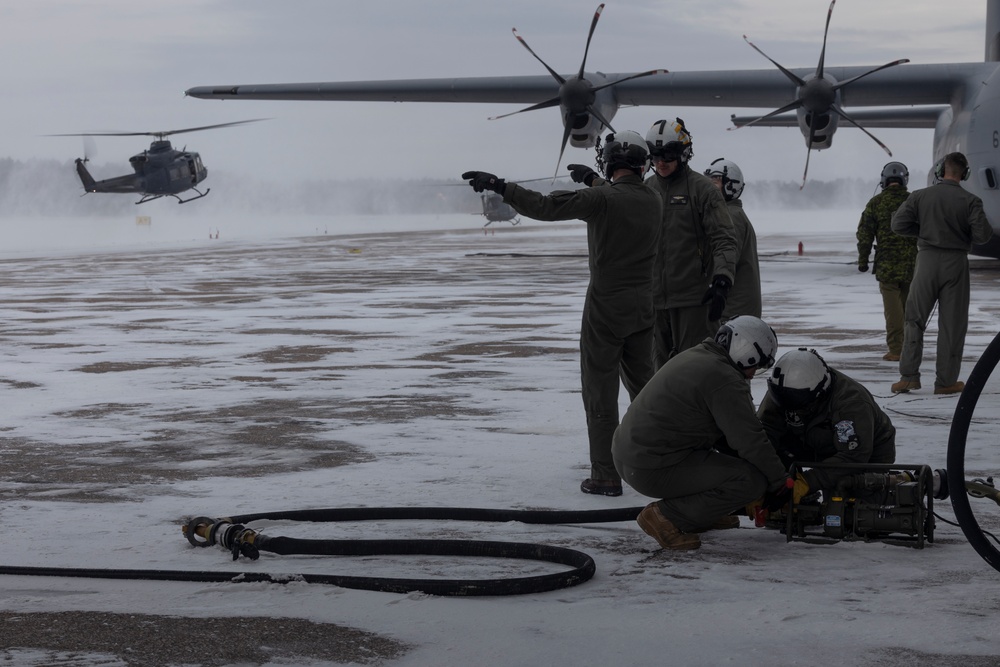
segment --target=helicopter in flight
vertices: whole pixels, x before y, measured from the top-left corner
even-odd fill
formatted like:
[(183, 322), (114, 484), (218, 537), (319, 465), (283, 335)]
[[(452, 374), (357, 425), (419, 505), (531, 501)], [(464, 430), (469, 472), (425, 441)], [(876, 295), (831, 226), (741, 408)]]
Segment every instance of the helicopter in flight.
[(514, 209), (508, 204), (503, 201), (503, 196), (497, 193), (490, 192), (481, 194), (482, 214), (487, 220), (484, 227), (488, 227), (494, 222), (509, 222), (514, 226), (520, 224), (520, 219)]
[[(76, 169), (86, 193), (136, 193), (142, 196), (135, 204), (141, 204), (166, 196), (172, 196), (182, 204), (207, 196), (211, 189), (200, 191), (196, 186), (207, 178), (207, 171), (198, 152), (174, 149), (166, 137), (177, 134), (240, 125), (266, 119), (253, 119), (205, 126), (154, 132), (103, 132), (49, 135), (54, 136), (154, 136), (150, 148), (130, 157), (129, 161), (135, 173), (99, 180), (94, 179), (87, 168), (88, 157), (75, 159)], [(180, 195), (192, 189), (196, 194), (185, 199)]]

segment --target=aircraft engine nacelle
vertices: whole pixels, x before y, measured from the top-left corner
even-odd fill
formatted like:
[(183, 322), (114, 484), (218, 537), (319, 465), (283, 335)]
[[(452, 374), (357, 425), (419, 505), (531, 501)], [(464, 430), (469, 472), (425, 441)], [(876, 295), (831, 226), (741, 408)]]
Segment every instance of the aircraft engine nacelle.
[(821, 78), (814, 77), (806, 80), (806, 85), (799, 88), (796, 94), (802, 103), (796, 111), (797, 123), (809, 149), (821, 150), (831, 148), (833, 136), (837, 129), (840, 117), (831, 107), (832, 105), (841, 106), (840, 93), (831, 89), (838, 81), (829, 75), (825, 75)]
[[(574, 112), (568, 109), (565, 105), (561, 105), (562, 116), (570, 128), (569, 143), (575, 148), (592, 148), (597, 144), (597, 139), (611, 132), (596, 116), (588, 112)], [(610, 88), (597, 92), (592, 105), (600, 115), (610, 122), (618, 111), (618, 105)], [(639, 133), (644, 134), (644, 130)]]

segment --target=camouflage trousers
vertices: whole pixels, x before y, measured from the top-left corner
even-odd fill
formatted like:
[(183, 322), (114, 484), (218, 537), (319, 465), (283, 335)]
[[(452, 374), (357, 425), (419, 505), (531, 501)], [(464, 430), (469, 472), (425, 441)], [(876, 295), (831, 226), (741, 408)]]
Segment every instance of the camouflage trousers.
[(905, 306), (909, 291), (910, 283), (903, 283), (879, 282), (879, 287), (883, 303), (886, 332), (886, 341), (889, 353), (897, 355), (901, 354), (904, 335)]

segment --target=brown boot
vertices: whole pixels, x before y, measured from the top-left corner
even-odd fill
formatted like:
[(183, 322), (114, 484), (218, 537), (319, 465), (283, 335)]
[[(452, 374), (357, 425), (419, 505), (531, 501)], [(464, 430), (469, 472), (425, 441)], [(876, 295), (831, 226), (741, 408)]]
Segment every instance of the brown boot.
[(901, 379), (900, 381), (892, 385), (891, 390), (894, 393), (906, 393), (912, 390), (917, 390), (921, 388), (920, 380), (911, 380)]
[(963, 381), (958, 381), (951, 385), (943, 387), (939, 386), (935, 386), (934, 390), (934, 394), (952, 394), (961, 393), (963, 390), (965, 385)]
[(882, 359), (891, 362), (895, 362), (900, 360), (900, 353), (894, 353), (890, 351), (883, 355)]
[(740, 527), (740, 517), (732, 515), (728, 515), (719, 518), (714, 521), (708, 526), (692, 531), (694, 533), (701, 533), (713, 530), (717, 530), (736, 529)]
[(692, 550), (700, 547), (700, 538), (694, 534), (683, 533), (668, 519), (658, 509), (656, 501), (646, 506), (637, 517), (637, 523), (645, 532), (656, 540), (664, 549), (677, 550)]

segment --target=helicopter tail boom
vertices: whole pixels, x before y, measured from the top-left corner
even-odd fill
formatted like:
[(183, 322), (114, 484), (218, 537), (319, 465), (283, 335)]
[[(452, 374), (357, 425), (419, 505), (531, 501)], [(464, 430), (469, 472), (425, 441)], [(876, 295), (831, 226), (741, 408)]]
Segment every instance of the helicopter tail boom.
[(76, 158), (76, 169), (86, 193), (95, 192), (96, 190), (96, 183), (95, 181), (85, 166), (85, 160), (80, 158)]

